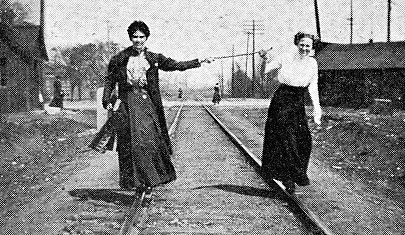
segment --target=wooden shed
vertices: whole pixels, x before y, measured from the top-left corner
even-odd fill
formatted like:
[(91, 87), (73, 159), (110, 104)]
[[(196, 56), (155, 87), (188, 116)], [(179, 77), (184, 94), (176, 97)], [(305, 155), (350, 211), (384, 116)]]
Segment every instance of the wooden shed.
[(322, 43), (321, 48), (315, 56), (318, 62), (319, 70), (319, 83), (320, 97), (322, 105), (358, 108), (368, 107), (375, 99), (389, 99), (397, 107), (404, 108), (405, 92), (405, 41), (397, 42), (373, 42), (361, 44), (348, 44)]
[(18, 25), (10, 26), (0, 23), (0, 110), (2, 113), (7, 112), (16, 112), (34, 110), (32, 109), (41, 108), (41, 104), (39, 98), (43, 88), (42, 70), (44, 61), (48, 60), (47, 53), (45, 47), (43, 31), (40, 26), (27, 23), (22, 25)]

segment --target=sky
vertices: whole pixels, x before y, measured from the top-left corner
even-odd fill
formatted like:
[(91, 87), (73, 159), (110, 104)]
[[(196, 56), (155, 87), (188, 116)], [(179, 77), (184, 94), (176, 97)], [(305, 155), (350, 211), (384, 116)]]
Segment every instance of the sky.
[[(45, 0), (45, 32), (47, 48), (58, 47), (108, 40), (116, 42), (124, 46), (130, 45), (126, 30), (130, 23), (135, 20), (143, 20), (148, 24), (151, 34), (146, 45), (153, 51), (162, 53), (175, 59), (181, 60), (230, 55), (234, 44), (236, 54), (247, 52), (247, 39), (246, 29), (251, 29), (255, 19), (257, 32), (255, 39), (256, 49), (267, 49), (273, 47), (276, 52), (292, 46), (293, 35), (300, 30), (316, 34), (314, 6), (313, 0), (195, 0), (150, 0), (146, 1), (122, 0), (118, 1), (106, 0)], [(371, 37), (375, 41), (386, 41), (387, 35), (387, 0), (353, 0), (353, 43), (366, 43)], [(322, 40), (327, 42), (348, 43), (350, 39), (350, 28), (349, 24), (350, 10), (350, 0), (318, 0)], [(391, 41), (405, 40), (405, 0), (392, 0)], [(231, 60), (217, 61), (185, 76), (206, 76), (208, 80), (216, 80), (221, 69), (229, 71)], [(38, 18), (39, 6), (39, 0), (13, 0), (31, 5), (31, 21), (35, 22)], [(248, 50), (252, 51), (252, 38), (250, 34)]]

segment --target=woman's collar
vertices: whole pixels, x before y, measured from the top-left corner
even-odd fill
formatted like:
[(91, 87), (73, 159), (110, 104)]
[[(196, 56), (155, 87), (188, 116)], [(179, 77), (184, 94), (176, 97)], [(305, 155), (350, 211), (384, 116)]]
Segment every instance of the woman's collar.
[(138, 55), (143, 54), (145, 55), (147, 50), (146, 46), (143, 50), (139, 51), (133, 48), (135, 47), (131, 46), (130, 46), (127, 51), (130, 56), (140, 56)]
[(294, 59), (299, 60), (305, 60), (309, 58), (309, 55), (307, 56), (301, 54), (298, 49), (297, 49), (295, 53), (294, 54)]

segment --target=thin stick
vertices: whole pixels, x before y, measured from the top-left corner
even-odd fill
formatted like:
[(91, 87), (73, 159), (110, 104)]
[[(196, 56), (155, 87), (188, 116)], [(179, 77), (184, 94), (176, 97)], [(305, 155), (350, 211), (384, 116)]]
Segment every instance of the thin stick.
[[(220, 59), (229, 58), (243, 56), (255, 54), (260, 52), (261, 51), (257, 51), (255, 52), (247, 53), (232, 55), (227, 56), (223, 56), (213, 57), (215, 59)], [(272, 46), (270, 49), (264, 51), (269, 51), (273, 49)]]

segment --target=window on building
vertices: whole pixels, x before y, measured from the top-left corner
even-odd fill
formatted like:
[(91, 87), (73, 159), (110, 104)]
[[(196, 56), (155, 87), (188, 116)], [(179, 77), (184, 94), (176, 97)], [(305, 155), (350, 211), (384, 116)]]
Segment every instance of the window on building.
[(4, 58), (0, 58), (0, 86), (6, 86), (7, 84), (7, 71), (6, 67), (7, 63), (7, 59), (3, 57)]

